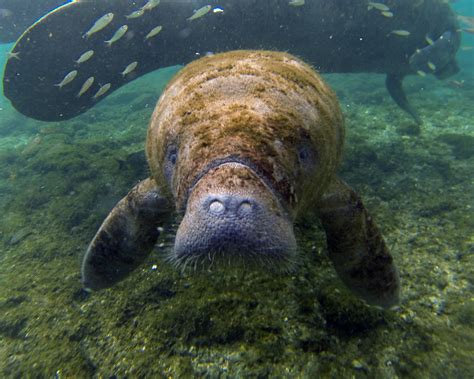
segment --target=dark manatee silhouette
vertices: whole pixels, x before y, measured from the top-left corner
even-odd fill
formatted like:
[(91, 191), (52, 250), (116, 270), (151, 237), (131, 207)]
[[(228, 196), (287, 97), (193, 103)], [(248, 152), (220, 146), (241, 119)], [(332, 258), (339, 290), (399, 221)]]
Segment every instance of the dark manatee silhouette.
[[(402, 88), (402, 80), (407, 75), (425, 72), (444, 78), (458, 71), (455, 58), (460, 42), (457, 20), (449, 5), (444, 0), (384, 0), (394, 17), (385, 17), (380, 10), (368, 6), (367, 0), (306, 0), (302, 6), (292, 6), (289, 0), (163, 0), (159, 1), (101, 0), (79, 0), (55, 10), (35, 24), (17, 41), (4, 73), (4, 92), (18, 111), (30, 117), (47, 121), (68, 119), (84, 112), (112, 92), (137, 77), (161, 67), (187, 63), (203, 55), (239, 49), (262, 49), (285, 51), (295, 54), (323, 72), (370, 72), (386, 74), (388, 91), (399, 106), (411, 115), (419, 123), (421, 119), (409, 103)], [(78, 65), (74, 63), (83, 54), (91, 50), (95, 53), (90, 59)], [(100, 31), (84, 36), (97, 22), (103, 26)], [(123, 36), (109, 46), (103, 42), (111, 39), (116, 32)], [(72, 81), (60, 87), (56, 86), (71, 72)], [(102, 17), (107, 14), (113, 14), (113, 18), (107, 24)], [(407, 36), (392, 32), (398, 31), (409, 31)], [(151, 5), (147, 11), (139, 11), (146, 4)], [(128, 74), (122, 74), (127, 67), (134, 69)], [(145, 38), (153, 30), (154, 36)], [(78, 96), (84, 87), (88, 90)]]
[(172, 80), (159, 100), (149, 125), (146, 148), (151, 177), (140, 182), (115, 206), (102, 225), (88, 248), (82, 264), (82, 282), (87, 289), (99, 289), (109, 287), (121, 280), (142, 263), (155, 244), (161, 228), (167, 228), (174, 220), (175, 210), (181, 215), (173, 249), (168, 259), (178, 267), (208, 268), (223, 265), (245, 269), (256, 266), (271, 270), (290, 270), (297, 259), (297, 249), (293, 226), (295, 221), (312, 211), (319, 215), (327, 237), (329, 257), (343, 282), (354, 292), (371, 304), (387, 307), (397, 303), (399, 296), (399, 279), (394, 263), (381, 234), (359, 197), (348, 185), (336, 177), (335, 172), (340, 162), (344, 137), (343, 119), (336, 96), (312, 68), (293, 56), (285, 53), (264, 51), (233, 51), (199, 59), (182, 69)]
[(26, 29), (41, 17), (57, 7), (69, 2), (65, 0), (0, 0), (0, 43), (6, 43), (15, 41)]

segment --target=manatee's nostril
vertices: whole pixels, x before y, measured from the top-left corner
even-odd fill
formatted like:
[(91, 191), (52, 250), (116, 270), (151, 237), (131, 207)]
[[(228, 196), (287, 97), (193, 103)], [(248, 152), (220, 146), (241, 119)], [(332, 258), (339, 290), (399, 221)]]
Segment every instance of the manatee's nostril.
[(210, 203), (209, 208), (209, 209), (212, 213), (217, 214), (221, 214), (224, 212), (225, 208), (223, 204), (218, 200), (214, 200)]
[(252, 207), (249, 201), (242, 201), (242, 202), (239, 206), (238, 210), (239, 214), (243, 215), (247, 215), (252, 212)]

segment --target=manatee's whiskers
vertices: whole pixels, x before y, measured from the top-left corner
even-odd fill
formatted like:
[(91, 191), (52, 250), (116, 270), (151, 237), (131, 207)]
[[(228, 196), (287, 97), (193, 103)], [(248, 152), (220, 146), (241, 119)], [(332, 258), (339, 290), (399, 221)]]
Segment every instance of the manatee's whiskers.
[(224, 249), (212, 249), (204, 253), (178, 257), (172, 252), (166, 256), (166, 260), (183, 273), (190, 269), (194, 272), (205, 270), (242, 268), (245, 271), (252, 269), (262, 270), (268, 270), (283, 273), (287, 273), (293, 270), (297, 260), (293, 253), (286, 255), (273, 254), (274, 251), (279, 251), (278, 247), (269, 247), (261, 251), (247, 250), (242, 249), (231, 251), (227, 251)]

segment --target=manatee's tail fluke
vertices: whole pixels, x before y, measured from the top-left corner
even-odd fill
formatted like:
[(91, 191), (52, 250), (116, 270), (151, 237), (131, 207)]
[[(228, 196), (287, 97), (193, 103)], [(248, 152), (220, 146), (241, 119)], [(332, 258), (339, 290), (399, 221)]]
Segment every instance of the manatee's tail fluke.
[[(434, 75), (439, 79), (444, 79), (457, 73), (459, 70), (455, 57), (457, 51), (460, 45), (460, 32), (447, 30), (435, 42), (431, 41), (426, 47), (419, 49), (410, 57), (409, 62), (411, 70), (423, 76), (430, 73)], [(423, 123), (416, 110), (412, 107), (407, 98), (402, 86), (403, 76), (395, 74), (388, 74), (386, 80), (386, 86), (388, 91), (398, 106), (411, 115), (418, 124)]]
[(386, 78), (386, 87), (389, 93), (398, 106), (406, 112), (411, 115), (417, 124), (422, 124), (422, 120), (418, 113), (412, 106), (409, 102), (404, 91), (402, 84), (403, 76), (392, 74), (388, 74)]
[(454, 58), (460, 45), (460, 33), (456, 31), (445, 31), (438, 39), (422, 49), (419, 49), (410, 57), (409, 62), (410, 68), (415, 72), (425, 74), (432, 73), (439, 79), (444, 79), (458, 72), (459, 68)]

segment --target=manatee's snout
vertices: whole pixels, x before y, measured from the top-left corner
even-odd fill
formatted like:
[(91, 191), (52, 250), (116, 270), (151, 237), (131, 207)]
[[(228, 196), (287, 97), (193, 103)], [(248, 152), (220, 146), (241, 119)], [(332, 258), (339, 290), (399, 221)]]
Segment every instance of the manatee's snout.
[(253, 171), (243, 165), (234, 163), (221, 166), (205, 175), (192, 190), (186, 208), (186, 212), (177, 232), (173, 260), (179, 265), (201, 266), (206, 267), (223, 264), (227, 265), (262, 266), (278, 270), (286, 270), (290, 268), (296, 252), (296, 243), (293, 230), (292, 222), (274, 194)]
[(225, 193), (223, 194), (210, 194), (202, 199), (202, 211), (209, 214), (209, 218), (214, 218), (213, 222), (220, 223), (232, 223), (236, 222), (238, 225), (256, 217), (256, 214), (259, 210), (260, 206), (258, 202), (252, 198)]

